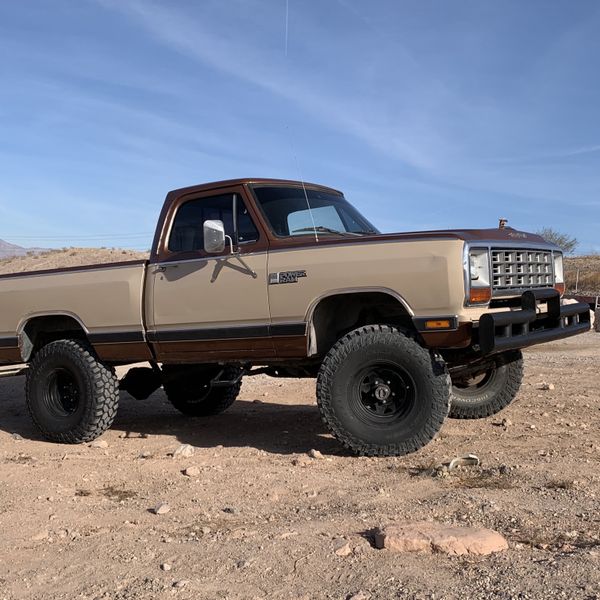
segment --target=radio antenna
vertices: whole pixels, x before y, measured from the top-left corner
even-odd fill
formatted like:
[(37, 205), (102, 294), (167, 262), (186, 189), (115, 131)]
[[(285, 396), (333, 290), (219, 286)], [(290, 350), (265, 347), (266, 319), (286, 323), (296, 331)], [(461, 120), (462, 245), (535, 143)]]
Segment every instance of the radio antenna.
[[(319, 240), (313, 213), (306, 188), (299, 161), (293, 143), (293, 137), (287, 124), (285, 126), (288, 134), (288, 138), (296, 166), (302, 186), (304, 196), (312, 224), (314, 234), (315, 242), (319, 243)], [(286, 0), (285, 23), (285, 54), (286, 60), (288, 55), (289, 25), (289, 0)]]
[(289, 128), (286, 124), (286, 128), (288, 131), (289, 137), (289, 141), (298, 172), (304, 195), (312, 225), (315, 239), (315, 242), (319, 242), (318, 234), (314, 217), (307, 192), (302, 172), (299, 161), (294, 148), (293, 139), (290, 132)]

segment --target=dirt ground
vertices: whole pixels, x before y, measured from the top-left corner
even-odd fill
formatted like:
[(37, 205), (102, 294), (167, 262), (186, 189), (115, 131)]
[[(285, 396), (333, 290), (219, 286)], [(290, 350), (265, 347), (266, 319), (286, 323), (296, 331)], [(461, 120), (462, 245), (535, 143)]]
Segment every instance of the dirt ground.
[[(272, 380), (261, 376), (245, 380), (239, 401), (225, 414), (205, 420), (185, 418), (172, 409), (161, 391), (141, 403), (124, 394), (114, 427), (101, 438), (109, 444), (106, 448), (58, 445), (40, 441), (24, 408), (23, 377), (0, 380), (0, 459), (3, 465), (0, 486), (0, 599), (121, 599), (345, 599), (361, 592), (370, 599), (600, 598), (600, 334), (593, 333), (527, 351), (525, 384), (515, 403), (498, 416), (479, 421), (447, 421), (438, 438), (421, 452), (402, 458), (359, 458), (347, 455), (322, 427), (314, 399), (314, 380)], [(494, 528), (509, 539), (509, 551), (483, 558), (454, 558), (443, 555), (400, 555), (371, 547), (368, 534), (374, 527), (407, 519), (425, 519), (451, 524), (469, 524)], [(445, 477), (432, 476), (431, 466), (471, 452), (482, 460), (482, 467), (465, 467)], [(193, 457), (172, 458), (173, 452), (183, 443), (195, 446)], [(343, 537), (354, 551), (345, 558), (334, 553)], [(163, 501), (171, 510), (158, 516), (150, 510)], [(189, 478), (181, 472), (194, 465), (199, 473)], [(308, 458), (310, 449), (319, 450), (325, 458)], [(539, 382), (553, 383), (554, 389), (538, 390)]]

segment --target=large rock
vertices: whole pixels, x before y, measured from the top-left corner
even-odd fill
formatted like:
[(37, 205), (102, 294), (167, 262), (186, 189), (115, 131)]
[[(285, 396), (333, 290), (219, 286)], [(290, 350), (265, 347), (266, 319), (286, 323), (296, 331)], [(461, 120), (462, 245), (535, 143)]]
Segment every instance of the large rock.
[(451, 555), (486, 555), (508, 549), (508, 544), (504, 537), (495, 531), (483, 528), (461, 527), (455, 527), (429, 522), (406, 522), (400, 524), (390, 525), (375, 531), (375, 546), (380, 549), (384, 548), (397, 552), (420, 552), (424, 553), (441, 552)]

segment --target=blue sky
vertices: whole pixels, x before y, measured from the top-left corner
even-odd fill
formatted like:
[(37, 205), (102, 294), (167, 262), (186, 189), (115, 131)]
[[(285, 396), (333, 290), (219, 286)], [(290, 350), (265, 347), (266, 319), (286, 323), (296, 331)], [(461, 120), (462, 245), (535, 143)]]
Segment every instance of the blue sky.
[(600, 5), (595, 0), (559, 1), (297, 0), (243, 0), (71, 0), (0, 2), (0, 238), (26, 246), (98, 245), (148, 248), (165, 192), (181, 186), (233, 177), (258, 176), (304, 179), (337, 187), (383, 231), (496, 226), (499, 217), (506, 217), (514, 228), (533, 231), (547, 225), (579, 237), (581, 252), (600, 250)]

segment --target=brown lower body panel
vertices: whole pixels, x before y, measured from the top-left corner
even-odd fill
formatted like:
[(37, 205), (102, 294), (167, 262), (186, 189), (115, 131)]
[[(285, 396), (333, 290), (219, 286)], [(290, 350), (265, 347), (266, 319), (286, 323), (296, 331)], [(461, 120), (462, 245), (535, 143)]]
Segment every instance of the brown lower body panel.
[(213, 340), (178, 342), (165, 342), (153, 344), (157, 362), (184, 362), (195, 363), (229, 361), (269, 362), (277, 359), (298, 358), (305, 358), (307, 354), (307, 336), (290, 336), (288, 337), (247, 339), (237, 340)]
[(157, 362), (191, 362), (195, 363), (210, 362), (216, 362), (229, 359), (249, 360), (265, 358), (266, 359), (276, 357), (273, 342), (270, 338), (255, 338), (251, 339), (199, 340), (157, 342), (153, 344)]
[(187, 362), (194, 363), (228, 361), (270, 362), (274, 360), (292, 358), (305, 358), (307, 354), (306, 323), (272, 324), (191, 330), (173, 330), (150, 332), (148, 336), (158, 362)]
[(23, 362), (20, 351), (18, 347), (2, 347), (0, 350), (0, 364), (4, 364), (8, 365), (13, 364), (18, 364)]
[(98, 343), (94, 344), (94, 349), (101, 360), (108, 362), (120, 362), (127, 363), (148, 361), (154, 358), (150, 349), (146, 342), (117, 342), (113, 343)]

